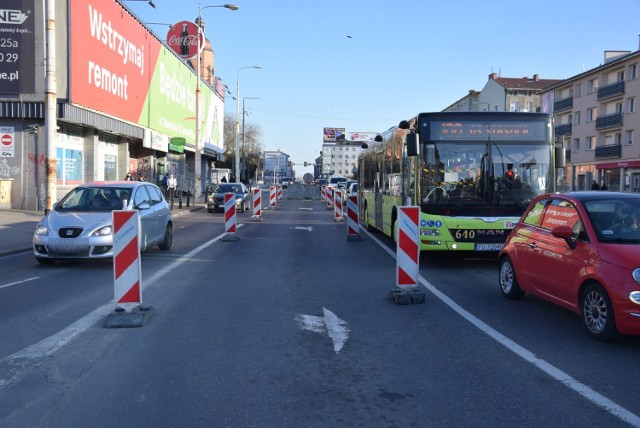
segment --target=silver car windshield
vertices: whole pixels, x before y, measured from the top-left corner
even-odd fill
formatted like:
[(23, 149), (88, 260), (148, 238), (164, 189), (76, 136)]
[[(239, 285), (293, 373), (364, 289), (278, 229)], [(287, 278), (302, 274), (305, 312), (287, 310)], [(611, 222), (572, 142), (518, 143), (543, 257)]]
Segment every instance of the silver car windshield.
[(122, 209), (124, 200), (130, 200), (131, 188), (105, 187), (78, 187), (69, 192), (56, 206), (55, 210), (62, 211), (83, 211), (87, 212), (96, 211), (110, 211), (116, 209)]

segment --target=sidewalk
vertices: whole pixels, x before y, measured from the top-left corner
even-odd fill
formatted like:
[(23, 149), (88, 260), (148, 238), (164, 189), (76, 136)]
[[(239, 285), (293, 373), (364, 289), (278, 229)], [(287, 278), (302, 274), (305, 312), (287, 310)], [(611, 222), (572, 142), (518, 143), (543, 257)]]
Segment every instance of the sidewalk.
[[(37, 224), (42, 217), (44, 217), (44, 212), (40, 211), (6, 210), (0, 210), (0, 257), (23, 252), (27, 252), (32, 250), (32, 238)], [(196, 210), (204, 209), (204, 204), (191, 205), (187, 208), (183, 203), (183, 208), (178, 208), (175, 204), (172, 213), (173, 217), (183, 215)]]

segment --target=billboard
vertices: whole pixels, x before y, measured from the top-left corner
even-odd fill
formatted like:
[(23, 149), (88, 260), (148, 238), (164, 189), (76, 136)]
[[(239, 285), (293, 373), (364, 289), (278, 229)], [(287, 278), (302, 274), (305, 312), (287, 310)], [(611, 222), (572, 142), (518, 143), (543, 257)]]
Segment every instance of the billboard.
[(35, 39), (34, 24), (35, 20), (33, 15), (34, 5), (34, 0), (3, 0), (0, 9), (0, 56), (0, 93), (5, 94), (35, 93)]
[(331, 128), (325, 127), (323, 134), (323, 142), (336, 142), (345, 140), (345, 128)]
[(346, 140), (349, 142), (367, 142), (373, 140), (377, 134), (378, 133), (370, 132), (348, 132), (346, 135)]

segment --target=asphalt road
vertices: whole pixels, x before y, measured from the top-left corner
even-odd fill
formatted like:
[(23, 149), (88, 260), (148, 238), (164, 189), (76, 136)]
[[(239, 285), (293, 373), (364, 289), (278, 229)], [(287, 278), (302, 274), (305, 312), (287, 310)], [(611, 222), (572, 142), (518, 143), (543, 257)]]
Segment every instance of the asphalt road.
[[(610, 346), (595, 342), (582, 335), (577, 317), (532, 298), (515, 303), (499, 297), (492, 258), (439, 257), (424, 254), (421, 261), (422, 286), (427, 290), (427, 302), (417, 305), (395, 305), (386, 297), (395, 284), (395, 260), (387, 249), (389, 242), (361, 231), (361, 241), (347, 240), (345, 223), (337, 221), (318, 199), (301, 189), (292, 189), (278, 208), (264, 211), (262, 222), (251, 222), (249, 213), (239, 215), (238, 240), (223, 241), (223, 215), (197, 211), (176, 219), (174, 246), (168, 253), (154, 250), (143, 256), (143, 301), (157, 312), (143, 328), (104, 329), (103, 319), (110, 311), (110, 264), (67, 264), (48, 267), (36, 266), (27, 253), (0, 260), (2, 269), (11, 263), (22, 278), (39, 277), (23, 285), (0, 288), (2, 335), (0, 346), (0, 426), (323, 426), (627, 426), (640, 424), (636, 363), (640, 342), (635, 337)], [(50, 323), (38, 322), (39, 311)]]

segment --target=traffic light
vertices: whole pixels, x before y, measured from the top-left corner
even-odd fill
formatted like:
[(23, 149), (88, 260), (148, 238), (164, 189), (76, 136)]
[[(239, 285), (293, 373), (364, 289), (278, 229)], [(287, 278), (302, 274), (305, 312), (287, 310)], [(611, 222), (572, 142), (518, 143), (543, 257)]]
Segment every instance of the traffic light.
[(307, 168), (308, 164), (305, 160), (304, 165), (305, 168), (306, 166)]

